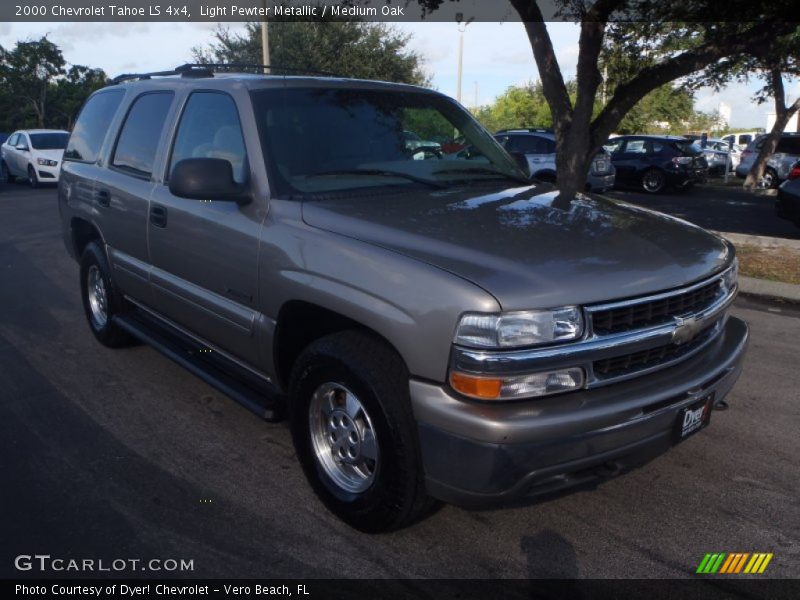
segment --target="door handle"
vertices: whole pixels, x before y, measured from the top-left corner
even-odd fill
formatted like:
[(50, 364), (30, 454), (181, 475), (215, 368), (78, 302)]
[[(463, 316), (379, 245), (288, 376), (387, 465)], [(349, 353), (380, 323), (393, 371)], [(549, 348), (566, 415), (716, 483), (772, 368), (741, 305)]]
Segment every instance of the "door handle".
[(95, 198), (98, 205), (104, 207), (110, 207), (110, 192), (107, 190), (101, 190), (95, 190)]
[(150, 209), (150, 222), (155, 226), (163, 228), (167, 227), (167, 211), (166, 207), (159, 205), (153, 205)]

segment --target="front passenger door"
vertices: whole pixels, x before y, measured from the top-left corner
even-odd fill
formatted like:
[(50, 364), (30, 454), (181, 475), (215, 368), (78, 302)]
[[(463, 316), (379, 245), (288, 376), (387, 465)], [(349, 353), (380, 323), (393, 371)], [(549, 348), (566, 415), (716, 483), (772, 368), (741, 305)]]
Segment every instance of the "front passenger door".
[[(257, 201), (243, 205), (210, 197), (204, 200), (188, 199), (172, 195), (166, 181), (155, 189), (151, 198), (149, 224), (149, 250), (152, 263), (151, 284), (155, 308), (166, 317), (248, 363), (257, 364), (258, 350), (256, 338), (257, 318), (258, 239), (264, 215), (263, 204)], [(179, 161), (191, 158), (219, 158), (230, 162), (236, 182), (246, 184), (250, 178), (249, 163), (236, 103), (229, 94), (215, 91), (195, 91), (188, 97), (174, 139), (166, 176)]]

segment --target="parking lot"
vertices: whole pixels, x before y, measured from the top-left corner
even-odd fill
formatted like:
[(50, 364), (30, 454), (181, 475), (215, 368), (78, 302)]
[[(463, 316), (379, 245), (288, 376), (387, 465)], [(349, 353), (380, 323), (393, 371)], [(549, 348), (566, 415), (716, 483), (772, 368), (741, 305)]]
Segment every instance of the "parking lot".
[(687, 191), (668, 190), (664, 193), (649, 195), (640, 192), (615, 190), (609, 193), (610, 196), (673, 215), (713, 230), (734, 233), (792, 239), (800, 239), (800, 229), (790, 222), (777, 217), (775, 213), (775, 196), (746, 192), (740, 188), (742, 180), (736, 179), (737, 187), (723, 187), (719, 185), (698, 185)]
[[(730, 397), (730, 410), (713, 413), (711, 427), (642, 469), (590, 489), (522, 506), (479, 511), (444, 506), (418, 525), (396, 533), (372, 537), (355, 532), (324, 510), (304, 480), (285, 424), (267, 424), (146, 346), (114, 351), (99, 346), (84, 321), (78, 286), (78, 269), (65, 252), (60, 235), (55, 191), (8, 185), (0, 193), (0, 473), (4, 511), (16, 518), (3, 520), (1, 575), (14, 576), (12, 557), (23, 552), (68, 557), (168, 557), (194, 560), (193, 577), (504, 577), (684, 577), (693, 573), (705, 552), (775, 552), (765, 577), (795, 577), (800, 570), (800, 500), (797, 493), (798, 419), (800, 309), (739, 299), (733, 313), (750, 323), (752, 338), (743, 376)], [(670, 196), (647, 200), (655, 209)], [(751, 224), (737, 215), (734, 223)], [(696, 190), (689, 198), (702, 202)]]

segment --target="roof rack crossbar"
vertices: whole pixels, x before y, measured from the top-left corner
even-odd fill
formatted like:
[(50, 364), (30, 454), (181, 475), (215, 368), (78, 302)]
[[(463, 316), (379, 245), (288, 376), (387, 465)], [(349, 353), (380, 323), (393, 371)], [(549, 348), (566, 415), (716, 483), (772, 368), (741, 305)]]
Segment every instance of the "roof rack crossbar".
[(210, 70), (183, 68), (188, 66), (184, 65), (173, 70), (155, 72), (122, 74), (112, 79), (112, 84), (118, 84), (126, 81), (141, 80), (147, 80), (156, 77), (163, 77), (179, 75), (186, 77), (213, 77), (213, 73)]
[(238, 63), (187, 63), (176, 68), (176, 71), (183, 73), (195, 69), (206, 69), (212, 71), (222, 71), (239, 69), (256, 70), (263, 73), (267, 70), (273, 70), (336, 77), (342, 76), (332, 72), (312, 69), (299, 67), (290, 67), (279, 65), (269, 65), (254, 63)]
[(146, 73), (130, 73), (120, 75), (112, 79), (112, 84), (118, 84), (126, 81), (147, 80), (156, 77), (163, 77), (180, 75), (182, 77), (213, 77), (215, 72), (224, 72), (234, 70), (255, 70), (263, 73), (270, 70), (334, 77), (341, 77), (341, 75), (332, 72), (303, 68), (274, 65), (268, 65), (253, 63), (186, 63), (172, 70)]

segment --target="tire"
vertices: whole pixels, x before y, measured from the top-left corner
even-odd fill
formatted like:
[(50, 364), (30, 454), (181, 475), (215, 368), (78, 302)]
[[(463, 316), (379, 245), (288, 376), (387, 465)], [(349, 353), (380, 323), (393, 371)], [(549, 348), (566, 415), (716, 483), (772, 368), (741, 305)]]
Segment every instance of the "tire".
[(352, 330), (326, 336), (314, 342), (305, 349), (295, 363), (290, 380), (290, 425), (297, 454), (310, 485), (329, 510), (353, 528), (369, 533), (391, 531), (407, 526), (422, 516), (434, 504), (426, 494), (416, 426), (408, 394), (409, 377), (403, 361), (387, 344), (368, 333)]
[(36, 189), (40, 187), (40, 184), (37, 176), (35, 170), (32, 165), (28, 165), (27, 174), (28, 172), (28, 182), (31, 188)]
[(762, 177), (763, 187), (766, 189), (776, 189), (779, 185), (779, 179), (777, 173), (774, 169), (770, 168), (766, 168)]
[(651, 168), (645, 171), (642, 176), (641, 181), (642, 188), (645, 192), (653, 194), (661, 192), (666, 186), (666, 178), (663, 172), (658, 169)]
[(3, 161), (0, 165), (0, 175), (3, 181), (9, 183), (13, 183), (15, 180), (15, 176), (12, 175), (9, 170), (6, 163)]
[(100, 245), (96, 242), (90, 242), (82, 252), (80, 264), (80, 284), (84, 309), (91, 331), (100, 343), (107, 347), (114, 348), (132, 345), (134, 341), (128, 333), (118, 327), (113, 321), (113, 316), (124, 313), (124, 304), (122, 298), (116, 291), (110, 276), (110, 270), (105, 253)]

